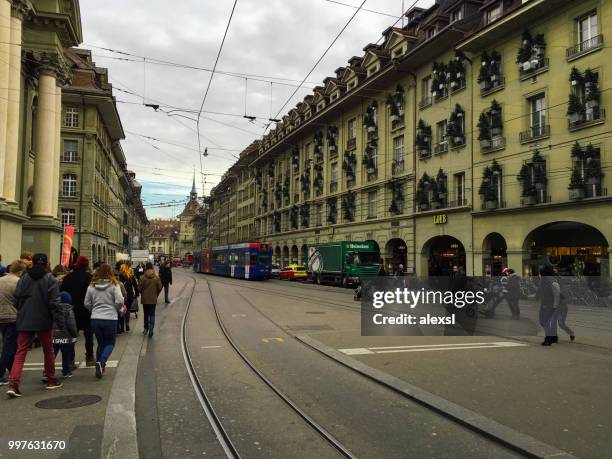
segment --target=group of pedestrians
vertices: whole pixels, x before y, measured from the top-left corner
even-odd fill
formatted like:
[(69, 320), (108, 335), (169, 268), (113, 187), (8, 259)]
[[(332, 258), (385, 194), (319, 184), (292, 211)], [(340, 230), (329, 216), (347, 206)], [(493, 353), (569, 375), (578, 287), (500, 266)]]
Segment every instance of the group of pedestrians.
[[(539, 301), (539, 322), (545, 333), (544, 341), (540, 344), (547, 347), (558, 342), (558, 327), (568, 334), (572, 343), (575, 339), (574, 331), (566, 324), (568, 312), (568, 304), (559, 280), (551, 266), (544, 266), (539, 271), (539, 284), (536, 296)], [(519, 277), (512, 268), (504, 268), (500, 277), (494, 277), (489, 285), (490, 300), (486, 308), (480, 311), (484, 318), (494, 318), (497, 306), (505, 299), (514, 320), (520, 319), (520, 311), (519, 302), (522, 295)]]
[[(0, 385), (9, 385), (7, 395), (12, 398), (21, 397), (20, 384), (27, 353), (38, 340), (44, 355), (44, 371), (42, 380), (47, 390), (62, 388), (63, 380), (72, 377), (75, 366), (75, 343), (81, 330), (85, 340), (85, 363), (87, 367), (95, 366), (95, 375), (99, 380), (104, 376), (107, 364), (115, 346), (118, 334), (130, 331), (130, 311), (138, 310), (138, 297), (142, 302), (144, 313), (144, 333), (152, 338), (155, 321), (155, 308), (159, 294), (165, 286), (165, 301), (169, 304), (168, 289), (173, 280), (170, 266), (164, 266), (161, 279), (155, 272), (153, 265), (149, 263), (133, 270), (128, 263), (118, 263), (114, 270), (108, 263), (97, 263), (92, 274), (89, 268), (89, 260), (83, 256), (70, 257), (73, 263), (71, 271), (58, 265), (51, 271), (47, 256), (41, 253), (33, 255), (27, 252), (0, 272), (0, 331), (2, 335), (2, 351), (0, 357)], [(55, 365), (56, 357), (62, 353), (62, 381), (56, 376)], [(94, 335), (98, 344), (94, 355)]]

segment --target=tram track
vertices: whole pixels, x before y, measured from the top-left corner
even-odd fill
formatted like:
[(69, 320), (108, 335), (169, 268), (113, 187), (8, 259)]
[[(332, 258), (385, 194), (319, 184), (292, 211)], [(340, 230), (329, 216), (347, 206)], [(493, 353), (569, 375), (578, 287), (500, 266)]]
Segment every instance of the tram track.
[[(327, 442), (337, 452), (343, 457), (354, 459), (356, 456), (329, 432), (306, 413), (290, 398), (267, 378), (257, 367), (241, 350), (234, 341), (222, 320), (216, 305), (214, 294), (208, 281), (204, 279), (207, 286), (217, 323), (223, 335), (233, 350), (258, 379), (262, 382), (300, 418), (315, 432)], [(188, 346), (186, 330), (186, 324), (195, 290), (196, 280), (194, 276), (190, 276), (193, 282), (192, 288), (181, 326), (181, 343), (185, 362), (188, 373), (204, 411), (224, 451), (228, 458), (241, 458), (240, 454), (229, 433), (207, 394), (204, 385), (198, 376)]]

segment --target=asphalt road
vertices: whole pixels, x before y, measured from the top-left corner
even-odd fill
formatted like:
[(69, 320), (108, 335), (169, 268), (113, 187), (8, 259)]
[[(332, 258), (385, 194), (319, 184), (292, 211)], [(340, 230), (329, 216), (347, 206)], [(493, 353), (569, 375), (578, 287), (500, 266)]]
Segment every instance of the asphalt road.
[[(234, 341), (253, 363), (260, 370), (297, 405), (328, 431), (357, 457), (517, 457), (516, 453), (477, 433), (332, 361), (295, 340), (283, 328), (267, 318), (255, 304), (265, 302), (271, 309), (286, 307), (287, 299), (260, 291), (276, 283), (239, 282), (226, 279), (196, 275), (195, 291), (188, 319), (187, 338), (198, 375), (237, 448), (244, 457), (330, 457), (338, 455), (324, 440), (256, 378), (224, 340), (216, 323), (210, 299), (213, 295), (222, 320)], [(327, 317), (317, 313), (318, 307), (311, 311), (302, 311), (299, 324), (293, 324), (293, 330), (332, 330)], [(346, 291), (339, 292), (329, 287), (318, 287), (328, 301), (346, 300)], [(278, 287), (289, 294), (295, 293), (292, 289), (310, 288), (279, 283)], [(354, 306), (348, 305), (343, 314), (354, 315)]]
[[(561, 337), (561, 343), (551, 348), (540, 347), (538, 337), (361, 337), (359, 304), (352, 301), (352, 291), (330, 286), (319, 286), (282, 281), (250, 282), (197, 274), (198, 302), (206, 303), (204, 279), (209, 282), (223, 321), (238, 345), (261, 370), (299, 405), (359, 457), (501, 457), (512, 453), (478, 434), (337, 364), (296, 341), (291, 335), (307, 335), (334, 349), (348, 351), (367, 348), (395, 348), (350, 356), (371, 367), (403, 380), (524, 434), (579, 457), (612, 457), (612, 393), (609, 389), (612, 378), (612, 342), (605, 332), (584, 336), (590, 326), (612, 332), (608, 311), (586, 308), (571, 310), (568, 324), (581, 331), (575, 343), (570, 344), (566, 337)], [(218, 391), (217, 405), (231, 406), (230, 391)], [(473, 346), (474, 342), (482, 343), (499, 342), (520, 344), (512, 347)], [(191, 319), (190, 326), (203, 327), (202, 321), (213, 323), (213, 315)], [(243, 417), (244, 409), (230, 410), (233, 424)], [(523, 315), (535, 317), (536, 309), (527, 307)], [(313, 456), (301, 443), (298, 449), (307, 457)], [(212, 352), (203, 349), (203, 361), (208, 362)], [(214, 372), (217, 379), (221, 378), (221, 368)], [(275, 445), (270, 442), (268, 453), (274, 451)], [(413, 346), (428, 348), (414, 352)], [(261, 425), (271, 426), (268, 417)], [(220, 338), (217, 344), (226, 348)], [(506, 313), (500, 305), (499, 314)]]

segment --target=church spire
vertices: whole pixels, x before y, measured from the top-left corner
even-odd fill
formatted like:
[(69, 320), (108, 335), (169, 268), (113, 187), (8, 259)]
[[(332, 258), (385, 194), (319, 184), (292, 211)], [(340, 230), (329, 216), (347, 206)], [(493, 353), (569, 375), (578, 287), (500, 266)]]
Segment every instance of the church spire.
[(192, 200), (196, 200), (197, 198), (197, 194), (195, 180), (195, 170), (194, 168), (193, 178), (193, 182), (192, 189), (190, 193), (190, 197)]

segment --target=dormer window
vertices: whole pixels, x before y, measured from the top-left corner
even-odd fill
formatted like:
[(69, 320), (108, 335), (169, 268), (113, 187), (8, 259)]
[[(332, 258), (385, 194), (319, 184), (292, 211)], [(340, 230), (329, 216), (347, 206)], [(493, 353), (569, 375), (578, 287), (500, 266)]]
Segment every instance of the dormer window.
[(325, 107), (325, 102), (320, 102), (317, 106), (317, 110), (318, 112), (324, 109)]
[(330, 98), (330, 102), (332, 102), (338, 99), (339, 97), (339, 91), (335, 91), (335, 92), (331, 94)]
[(312, 113), (310, 110), (306, 112), (305, 115), (305, 119), (307, 120), (311, 118), (312, 114)]
[(462, 20), (464, 17), (463, 12), (463, 8), (461, 7), (450, 12), (450, 23), (453, 23)]
[(488, 24), (496, 20), (502, 16), (502, 4), (501, 2), (497, 2), (496, 4), (485, 11), (485, 20), (486, 24)]
[(355, 79), (353, 80), (347, 84), (347, 90), (350, 90), (356, 87), (357, 83), (357, 80)]

